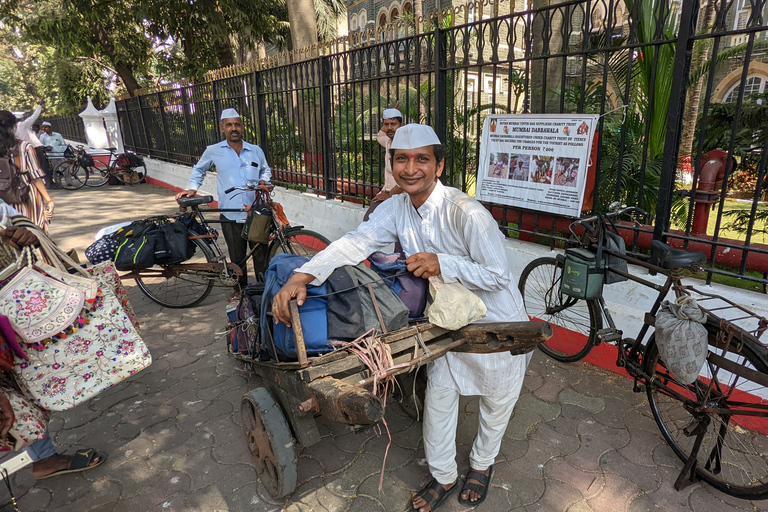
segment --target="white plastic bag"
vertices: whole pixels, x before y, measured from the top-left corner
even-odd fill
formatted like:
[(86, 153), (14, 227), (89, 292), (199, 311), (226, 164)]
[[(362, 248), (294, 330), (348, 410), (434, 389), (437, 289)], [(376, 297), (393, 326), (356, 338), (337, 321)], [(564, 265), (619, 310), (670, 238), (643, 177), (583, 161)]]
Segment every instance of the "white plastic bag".
[(432, 302), (428, 305), (427, 315), (430, 322), (445, 329), (456, 330), (485, 317), (488, 309), (480, 298), (458, 282), (446, 283), (438, 276), (431, 276), (429, 280), (429, 289)]
[(708, 349), (708, 337), (707, 330), (702, 324), (706, 322), (706, 313), (699, 308), (695, 300), (689, 296), (681, 296), (673, 304), (665, 300), (656, 316), (655, 325), (656, 330), (655, 337), (661, 358), (677, 381), (684, 384), (690, 384), (696, 380), (706, 360)]

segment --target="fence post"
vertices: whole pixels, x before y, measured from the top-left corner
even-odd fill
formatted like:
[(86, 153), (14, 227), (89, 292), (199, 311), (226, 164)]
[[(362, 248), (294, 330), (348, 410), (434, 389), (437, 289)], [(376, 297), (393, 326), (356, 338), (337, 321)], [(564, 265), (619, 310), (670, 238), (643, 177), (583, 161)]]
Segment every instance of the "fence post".
[[(182, 103), (183, 109), (185, 132), (188, 146), (188, 150), (187, 152), (190, 159), (190, 163), (194, 162), (193, 157), (195, 148), (193, 148), (193, 141), (189, 108), (186, 91), (186, 85), (181, 88)], [(190, 92), (193, 86), (189, 84)]]
[(160, 92), (158, 90), (157, 95), (158, 107), (160, 111), (163, 135), (165, 153), (165, 157), (170, 160), (170, 143), (164, 105), (162, 97)]
[(147, 147), (146, 149), (147, 153), (150, 157), (153, 156), (151, 140), (149, 133), (151, 133), (147, 129), (147, 125), (146, 120), (144, 114), (144, 110), (140, 94), (139, 96), (136, 96), (139, 109), (139, 115), (142, 125), (142, 132), (144, 135), (144, 139), (146, 142)]
[(433, 126), (440, 141), (447, 147), (448, 142), (447, 137), (448, 132), (447, 125), (448, 121), (447, 104), (447, 95), (452, 92), (447, 90), (447, 74), (446, 67), (447, 59), (446, 50), (445, 31), (440, 28), (439, 20), (437, 20), (434, 32), (434, 62), (435, 84), (434, 96), (435, 100), (434, 105), (435, 110)]
[(664, 234), (669, 228), (671, 208), (673, 198), (678, 156), (684, 118), (686, 95), (691, 63), (693, 44), (692, 37), (695, 33), (700, 2), (696, 0), (683, 0), (680, 21), (680, 26), (676, 45), (673, 77), (670, 93), (670, 102), (668, 114), (659, 191), (659, 195), (656, 211), (656, 218), (653, 235), (653, 240), (662, 240)]
[(332, 69), (331, 62), (329, 57), (319, 57), (320, 71), (320, 103), (322, 126), (321, 132), (322, 138), (322, 152), (323, 176), (326, 199), (332, 199), (335, 194), (335, 181), (332, 181), (332, 172), (334, 164), (333, 117), (331, 98), (332, 76)]
[(217, 88), (218, 81), (213, 79), (212, 83), (212, 94), (214, 109), (214, 118), (216, 122), (217, 128), (218, 126), (219, 116), (221, 111), (219, 102), (218, 93), (218, 86)]
[(269, 163), (271, 155), (268, 144), (267, 118), (266, 107), (266, 100), (264, 95), (263, 78), (263, 73), (260, 71), (253, 71), (256, 90), (256, 95), (255, 99), (257, 118), (257, 122), (259, 138), (259, 145), (264, 150)]

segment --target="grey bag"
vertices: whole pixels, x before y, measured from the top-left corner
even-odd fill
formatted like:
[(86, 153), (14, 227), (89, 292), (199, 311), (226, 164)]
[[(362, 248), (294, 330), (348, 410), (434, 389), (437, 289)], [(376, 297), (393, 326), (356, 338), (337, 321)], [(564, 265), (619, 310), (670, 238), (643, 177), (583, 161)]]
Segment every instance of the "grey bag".
[(696, 380), (706, 360), (708, 349), (708, 334), (704, 324), (707, 318), (706, 313), (699, 308), (695, 300), (688, 295), (677, 298), (673, 304), (665, 300), (656, 316), (655, 325), (656, 330), (655, 337), (661, 358), (677, 381), (684, 384), (690, 384)]
[[(362, 263), (355, 266), (344, 266), (336, 269), (326, 281), (329, 291), (327, 318), (329, 339), (346, 340), (355, 339), (373, 327), (381, 333), (385, 330), (389, 332), (399, 329), (408, 325), (409, 310), (403, 302), (377, 274)], [(372, 290), (385, 327), (383, 329), (371, 295)]]
[[(616, 256), (605, 254), (605, 260), (606, 272), (604, 284), (610, 284), (627, 281), (628, 278), (617, 273), (611, 272), (611, 268), (619, 270), (624, 272), (628, 272), (628, 265), (626, 260)], [(626, 248), (625, 243), (622, 237), (616, 233), (604, 230), (604, 248), (612, 252), (624, 255), (626, 254)]]

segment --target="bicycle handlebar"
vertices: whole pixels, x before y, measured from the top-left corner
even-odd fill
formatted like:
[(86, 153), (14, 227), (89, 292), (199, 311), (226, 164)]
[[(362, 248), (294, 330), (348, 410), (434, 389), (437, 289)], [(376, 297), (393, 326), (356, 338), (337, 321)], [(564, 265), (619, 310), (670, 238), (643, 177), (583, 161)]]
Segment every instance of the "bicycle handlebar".
[(230, 187), (229, 189), (225, 190), (225, 194), (228, 194), (235, 190), (248, 191), (253, 191), (261, 189), (268, 193), (275, 187), (270, 183), (263, 185), (254, 185), (249, 182), (246, 186), (242, 186)]
[[(604, 217), (614, 218), (627, 213), (634, 212), (638, 213), (643, 216), (647, 217), (649, 214), (640, 208), (635, 206), (617, 205), (617, 208), (613, 211), (602, 214)], [(595, 232), (594, 222), (600, 219), (599, 214), (585, 218), (576, 220), (569, 225), (569, 230), (574, 236), (578, 236), (573, 229), (579, 224), (591, 233)]]

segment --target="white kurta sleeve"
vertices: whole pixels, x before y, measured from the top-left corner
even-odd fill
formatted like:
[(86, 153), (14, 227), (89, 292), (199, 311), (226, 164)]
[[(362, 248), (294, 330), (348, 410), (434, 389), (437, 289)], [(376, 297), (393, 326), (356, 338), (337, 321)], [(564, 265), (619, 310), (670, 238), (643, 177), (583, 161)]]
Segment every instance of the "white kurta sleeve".
[(514, 282), (505, 253), (503, 242), (503, 237), (493, 217), (485, 211), (478, 211), (465, 216), (465, 222), (462, 228), (469, 256), (465, 256), (450, 254), (438, 254), (442, 278), (446, 283), (459, 282), (471, 290), (499, 291), (514, 286)]

